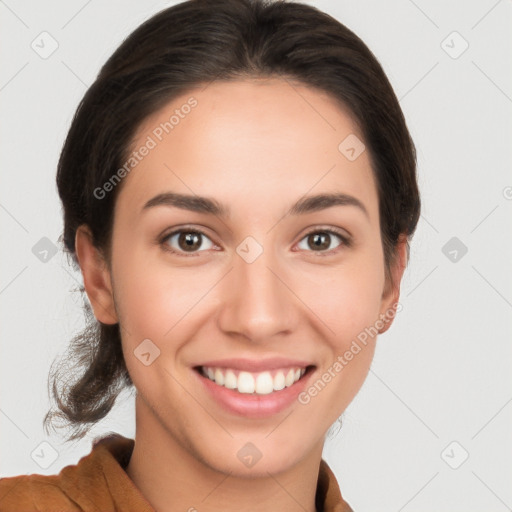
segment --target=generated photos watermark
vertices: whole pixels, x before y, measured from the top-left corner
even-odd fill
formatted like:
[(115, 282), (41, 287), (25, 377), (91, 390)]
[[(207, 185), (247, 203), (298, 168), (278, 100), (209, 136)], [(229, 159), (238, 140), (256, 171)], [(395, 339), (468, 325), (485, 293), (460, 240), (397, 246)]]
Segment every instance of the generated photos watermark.
[(94, 189), (93, 194), (96, 199), (101, 200), (105, 198), (121, 181), (125, 177), (163, 140), (165, 136), (172, 132), (179, 124), (198, 104), (197, 98), (191, 97), (184, 104), (174, 110), (174, 114), (169, 117), (168, 121), (163, 122), (154, 128), (143, 144), (137, 149), (130, 154), (123, 166), (118, 169), (102, 186)]
[(300, 393), (298, 397), (299, 403), (306, 405), (310, 403), (311, 399), (318, 395), (354, 358), (360, 353), (367, 344), (369, 339), (375, 338), (388, 322), (392, 320), (404, 307), (398, 301), (384, 313), (380, 315), (378, 320), (371, 326), (366, 328), (357, 335), (356, 339), (353, 340), (350, 346), (342, 355), (338, 355), (336, 359), (318, 379), (306, 390)]

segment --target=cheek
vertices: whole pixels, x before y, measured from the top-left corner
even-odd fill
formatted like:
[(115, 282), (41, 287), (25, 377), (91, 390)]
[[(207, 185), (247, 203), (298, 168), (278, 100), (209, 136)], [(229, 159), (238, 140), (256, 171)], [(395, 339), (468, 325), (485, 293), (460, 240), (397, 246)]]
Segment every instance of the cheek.
[(157, 268), (147, 267), (128, 272), (124, 275), (115, 290), (119, 310), (120, 322), (125, 326), (127, 331), (149, 338), (160, 339), (164, 338), (185, 315), (198, 300), (198, 287), (193, 285), (193, 275), (184, 275), (178, 272), (159, 272)]
[(325, 425), (330, 424), (346, 409), (364, 383), (374, 354), (376, 337), (375, 325), (379, 317), (382, 289), (384, 282), (384, 266), (376, 256), (370, 255), (366, 257), (362, 254), (358, 261), (325, 276), (321, 280), (317, 275), (316, 286), (306, 285), (303, 290), (307, 297), (312, 310), (319, 313), (323, 327), (322, 331), (326, 334), (322, 352), (322, 366), (318, 376), (299, 398), (299, 402), (305, 405), (310, 414), (322, 416)]
[(376, 255), (370, 254), (362, 254), (343, 265), (317, 273), (302, 285), (301, 297), (307, 298), (307, 303), (329, 329), (329, 338), (339, 351), (356, 336), (366, 328), (374, 324), (379, 317), (385, 276), (384, 271), (384, 265), (377, 250)]
[(186, 312), (185, 306), (188, 304), (187, 295), (191, 293), (191, 287), (181, 282), (186, 280), (182, 273), (159, 267), (148, 258), (147, 252), (132, 246), (132, 250), (128, 251), (120, 241), (114, 254), (114, 293), (117, 311), (121, 324), (124, 328), (123, 337), (131, 339), (130, 343), (141, 343), (139, 338), (160, 339)]

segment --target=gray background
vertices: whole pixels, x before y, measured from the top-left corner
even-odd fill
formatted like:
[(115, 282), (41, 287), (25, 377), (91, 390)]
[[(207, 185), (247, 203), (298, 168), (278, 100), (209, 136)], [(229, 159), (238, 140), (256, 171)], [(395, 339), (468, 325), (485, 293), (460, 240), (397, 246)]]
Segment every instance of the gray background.
[[(512, 140), (512, 0), (459, 2), (395, 0), (389, 1), (307, 1), (328, 12), (361, 36), (381, 62), (397, 93), (417, 148), (423, 209), (402, 288), (403, 309), (390, 331), (379, 338), (375, 359), (364, 387), (345, 413), (343, 429), (326, 443), (324, 456), (338, 478), (343, 495), (356, 511), (503, 511), (512, 507), (512, 390), (511, 383), (512, 241), (512, 185), (510, 144)], [(1, 339), (0, 476), (30, 473), (55, 474), (91, 451), (91, 438), (111, 430), (134, 437), (133, 398), (127, 393), (108, 418), (96, 426), (88, 437), (77, 444), (65, 444), (57, 437), (46, 438), (41, 421), (49, 405), (46, 384), (49, 367), (83, 323), (80, 294), (72, 291), (80, 280), (61, 253), (43, 258), (41, 250), (56, 243), (63, 227), (55, 182), (56, 161), (76, 106), (106, 59), (124, 38), (144, 20), (174, 2), (68, 1), (0, 1), (1, 38), (0, 105), (1, 110), (0, 223), (2, 236), (0, 273)], [(39, 35), (45, 30), (58, 44), (56, 51), (45, 60), (30, 45), (51, 50), (51, 38)], [(52, 461), (53, 449), (58, 457), (45, 469), (36, 462), (39, 452), (45, 465)]]

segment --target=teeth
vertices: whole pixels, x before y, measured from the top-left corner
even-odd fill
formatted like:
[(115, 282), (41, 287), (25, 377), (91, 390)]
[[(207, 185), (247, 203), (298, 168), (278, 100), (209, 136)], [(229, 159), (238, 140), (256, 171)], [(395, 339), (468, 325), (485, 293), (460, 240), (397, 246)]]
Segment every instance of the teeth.
[(280, 390), (284, 388), (285, 386), (285, 379), (284, 374), (282, 371), (278, 371), (275, 377), (274, 376), (274, 381), (273, 386), (274, 390)]
[(268, 394), (274, 392), (273, 383), (273, 378), (269, 372), (263, 372), (258, 375), (256, 379), (255, 390), (257, 394)]
[[(229, 389), (236, 389), (237, 387), (237, 378), (233, 371), (232, 370), (228, 370), (225, 375), (225, 377), (224, 386)], [(210, 375), (209, 371), (207, 375)], [(217, 380), (215, 379), (210, 379), (213, 380)]]
[(302, 377), (307, 369), (299, 368), (281, 369), (273, 372), (267, 371), (259, 373), (252, 373), (245, 371), (241, 371), (237, 372), (236, 370), (207, 367), (202, 367), (202, 373), (217, 384), (225, 387), (229, 389), (235, 389), (242, 393), (250, 394), (255, 393), (261, 395), (269, 394), (275, 391), (280, 391), (286, 387), (290, 387)]
[[(250, 373), (246, 372), (240, 372), (238, 379), (238, 383), (237, 388), (240, 393), (253, 393), (255, 390), (255, 382), (253, 377)], [(216, 383), (219, 384), (219, 380), (218, 382), (216, 378)]]
[(217, 383), (220, 385), (224, 385), (224, 376), (223, 372), (220, 369), (216, 368), (214, 376), (216, 384)]

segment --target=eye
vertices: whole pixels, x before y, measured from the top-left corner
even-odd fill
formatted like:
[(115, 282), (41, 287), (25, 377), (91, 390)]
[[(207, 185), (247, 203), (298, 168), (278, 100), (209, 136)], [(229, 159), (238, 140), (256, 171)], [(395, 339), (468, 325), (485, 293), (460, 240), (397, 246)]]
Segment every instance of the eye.
[[(159, 241), (164, 250), (180, 255), (193, 255), (194, 253), (203, 252), (199, 249), (205, 250), (212, 249), (215, 245), (206, 234), (197, 228), (188, 228), (184, 227), (165, 235)], [(319, 229), (313, 230), (306, 234), (301, 241), (305, 240), (306, 247), (298, 245), (300, 249), (308, 251), (308, 249), (313, 248), (312, 252), (317, 252), (319, 256), (323, 256), (337, 252), (340, 246), (350, 247), (352, 239), (343, 232), (330, 228), (328, 229)], [(333, 236), (339, 239), (340, 243), (335, 248), (331, 248)], [(208, 241), (205, 246), (204, 240)]]
[[(340, 231), (331, 228), (329, 229), (318, 229), (308, 232), (301, 241), (305, 240), (306, 247), (300, 247), (299, 243), (299, 248), (307, 250), (311, 247), (314, 250), (310, 252), (329, 253), (336, 253), (338, 248), (342, 246), (350, 246), (351, 242), (350, 238), (345, 234)], [(331, 246), (333, 235), (341, 241), (334, 249)], [(325, 254), (318, 254), (323, 256)]]
[[(182, 228), (166, 235), (159, 241), (165, 250), (178, 254), (200, 252), (198, 248), (211, 249), (214, 245), (206, 234), (196, 228), (192, 229)], [(203, 241), (205, 238), (210, 242), (205, 245)]]

